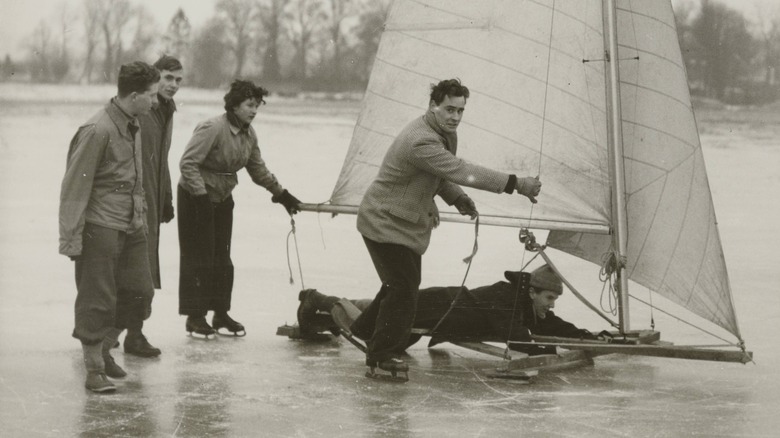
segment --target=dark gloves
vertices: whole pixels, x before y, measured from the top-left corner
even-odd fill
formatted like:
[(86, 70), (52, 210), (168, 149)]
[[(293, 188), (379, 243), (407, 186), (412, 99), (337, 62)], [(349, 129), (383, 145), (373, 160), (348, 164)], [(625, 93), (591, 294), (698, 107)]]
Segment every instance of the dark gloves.
[(272, 202), (277, 203), (281, 203), (289, 214), (291, 215), (295, 214), (300, 211), (300, 201), (285, 189), (282, 193), (278, 195), (274, 195), (272, 198)]
[(468, 195), (464, 194), (458, 197), (453, 204), (457, 209), (461, 215), (468, 215), (471, 219), (475, 219), (478, 213), (474, 202)]
[(161, 217), (161, 222), (165, 223), (169, 223), (174, 217), (174, 208), (172, 204), (173, 203), (167, 203), (163, 208), (162, 214)]
[(517, 193), (521, 194), (529, 198), (532, 203), (538, 203), (534, 196), (538, 196), (541, 188), (542, 184), (538, 179), (538, 177), (525, 177), (523, 178), (518, 178), (516, 183), (516, 187)]

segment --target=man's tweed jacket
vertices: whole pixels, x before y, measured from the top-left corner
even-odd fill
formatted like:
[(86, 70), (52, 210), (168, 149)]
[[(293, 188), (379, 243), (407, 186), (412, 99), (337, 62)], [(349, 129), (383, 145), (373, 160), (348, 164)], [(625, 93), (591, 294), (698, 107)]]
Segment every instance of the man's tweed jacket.
[(451, 206), (463, 192), (459, 185), (500, 193), (507, 188), (510, 175), (467, 162), (456, 157), (457, 143), (457, 134), (448, 134), (439, 128), (432, 113), (427, 114), (410, 122), (395, 139), (385, 156), (377, 176), (364, 195), (357, 217), (357, 228), (362, 235), (376, 242), (400, 244), (411, 249), (416, 253), (422, 255), (429, 245), (431, 230), (438, 221), (438, 211), (433, 198), (436, 194), (440, 196)]

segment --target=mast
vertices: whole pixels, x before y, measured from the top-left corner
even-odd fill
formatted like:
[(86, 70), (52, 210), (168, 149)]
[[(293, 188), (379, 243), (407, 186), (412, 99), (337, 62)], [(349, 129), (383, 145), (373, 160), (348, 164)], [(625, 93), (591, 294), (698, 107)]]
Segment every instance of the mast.
[(612, 207), (614, 259), (617, 278), (619, 331), (624, 333), (630, 330), (628, 301), (628, 278), (625, 271), (625, 263), (627, 251), (627, 221), (623, 148), (622, 118), (621, 109), (619, 66), (617, 35), (617, 16), (615, 0), (604, 0), (603, 5), (605, 26), (604, 30), (605, 60), (607, 64), (606, 85), (607, 106), (608, 114), (607, 120), (608, 130), (607, 134), (609, 146), (610, 179), (612, 190)]

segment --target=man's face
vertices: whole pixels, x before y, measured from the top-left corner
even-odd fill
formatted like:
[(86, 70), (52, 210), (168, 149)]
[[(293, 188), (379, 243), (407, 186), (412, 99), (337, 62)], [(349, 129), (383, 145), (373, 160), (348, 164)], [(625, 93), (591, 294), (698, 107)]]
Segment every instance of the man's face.
[(159, 96), (166, 100), (170, 100), (177, 92), (183, 79), (183, 70), (174, 70), (176, 71), (162, 70), (160, 72), (160, 78), (158, 92)]
[(256, 115), (259, 107), (258, 101), (254, 98), (250, 98), (245, 100), (239, 105), (234, 108), (234, 112), (241, 122), (246, 124), (250, 124)]
[(533, 288), (530, 292), (530, 296), (532, 301), (535, 313), (539, 318), (544, 319), (548, 311), (552, 310), (555, 306), (555, 302), (559, 296), (556, 292), (545, 290), (535, 291)]
[(428, 105), (430, 110), (434, 115), (437, 123), (445, 132), (451, 133), (455, 133), (460, 122), (466, 105), (466, 98), (462, 96), (457, 97), (453, 96), (446, 96), (438, 106), (432, 99)]
[(147, 114), (152, 107), (152, 103), (157, 101), (158, 84), (156, 83), (150, 86), (147, 90), (142, 93), (134, 92), (131, 100), (133, 108), (133, 114), (134, 116)]

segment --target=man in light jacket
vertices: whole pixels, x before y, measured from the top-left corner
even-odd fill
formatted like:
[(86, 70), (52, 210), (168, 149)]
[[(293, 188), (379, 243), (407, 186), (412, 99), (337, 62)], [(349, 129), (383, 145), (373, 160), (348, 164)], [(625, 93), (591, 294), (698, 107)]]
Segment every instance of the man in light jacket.
[(133, 302), (151, 296), (153, 288), (148, 259), (146, 212), (143, 185), (141, 144), (137, 116), (149, 112), (156, 97), (159, 74), (155, 68), (142, 62), (121, 65), (118, 80), (118, 94), (102, 109), (78, 129), (70, 144), (65, 173), (61, 188), (59, 219), (59, 252), (75, 261), (75, 275), (77, 290), (73, 336), (81, 341), (87, 373), (85, 387), (94, 392), (113, 392), (117, 387), (106, 377), (121, 378), (127, 374), (114, 361), (109, 352), (128, 323), (127, 319)]
[(458, 186), (462, 185), (496, 193), (518, 193), (526, 196), (534, 203), (542, 184), (534, 177), (521, 178), (470, 163), (456, 157), (457, 147), (457, 128), (461, 120), (470, 91), (456, 79), (442, 81), (432, 87), (428, 111), (422, 116), (409, 123), (395, 139), (386, 154), (377, 176), (365, 194), (358, 211), (357, 224), (382, 283), (380, 290), (371, 304), (352, 325), (352, 333), (368, 341), (366, 363), (370, 368), (369, 375), (374, 375), (377, 368), (393, 373), (408, 371), (408, 366), (398, 357), (407, 345), (415, 314), (417, 294), (421, 278), (421, 256), (427, 249), (432, 229), (438, 221), (438, 212), (433, 196), (440, 195), (448, 205), (454, 205), (461, 214), (476, 217), (477, 211), (474, 202)]

